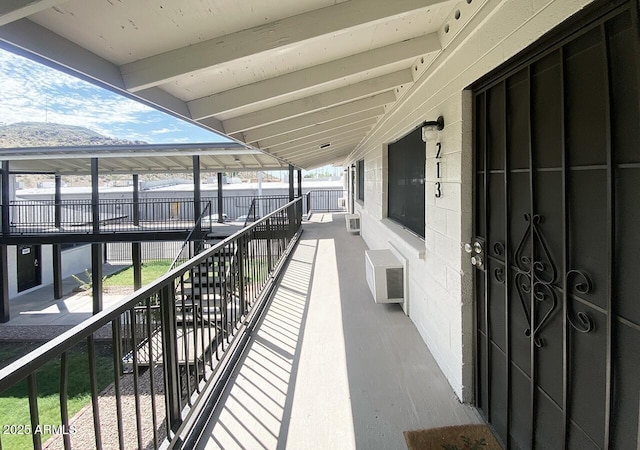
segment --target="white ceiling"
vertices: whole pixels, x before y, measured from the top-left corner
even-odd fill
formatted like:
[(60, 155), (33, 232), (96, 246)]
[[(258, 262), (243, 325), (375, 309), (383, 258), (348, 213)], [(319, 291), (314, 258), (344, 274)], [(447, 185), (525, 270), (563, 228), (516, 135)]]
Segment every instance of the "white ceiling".
[(0, 40), (6, 48), (22, 52), (137, 98), (180, 117), (225, 134), (278, 157), (300, 168), (311, 168), (340, 161), (356, 147), (406, 88), (412, 84), (442, 48), (438, 32), (455, 5), (454, 0), (352, 0), (344, 1), (310, 0), (9, 0), (0, 3)]

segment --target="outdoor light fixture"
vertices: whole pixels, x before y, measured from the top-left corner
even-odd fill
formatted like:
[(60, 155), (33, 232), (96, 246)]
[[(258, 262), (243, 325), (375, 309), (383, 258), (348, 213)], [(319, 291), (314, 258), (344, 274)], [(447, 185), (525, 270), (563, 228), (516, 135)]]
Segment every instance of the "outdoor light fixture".
[(318, 147), (321, 149), (323, 149), (327, 148), (331, 146), (331, 143), (325, 143), (321, 145)]
[(422, 126), (422, 138), (425, 143), (436, 138), (437, 136), (437, 132), (442, 130), (444, 127), (444, 120), (443, 116), (439, 116), (435, 121), (425, 121)]

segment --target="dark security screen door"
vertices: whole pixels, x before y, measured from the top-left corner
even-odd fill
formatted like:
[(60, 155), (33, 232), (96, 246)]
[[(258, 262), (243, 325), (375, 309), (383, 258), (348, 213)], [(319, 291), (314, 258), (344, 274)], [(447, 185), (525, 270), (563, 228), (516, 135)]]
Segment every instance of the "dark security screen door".
[(483, 247), (483, 263), (474, 269), (476, 305), (476, 402), (503, 441), (514, 449), (637, 449), (640, 379), (640, 147), (639, 47), (635, 4), (618, 2), (618, 6), (589, 11), (548, 45), (474, 88), (475, 156), (475, 235)]

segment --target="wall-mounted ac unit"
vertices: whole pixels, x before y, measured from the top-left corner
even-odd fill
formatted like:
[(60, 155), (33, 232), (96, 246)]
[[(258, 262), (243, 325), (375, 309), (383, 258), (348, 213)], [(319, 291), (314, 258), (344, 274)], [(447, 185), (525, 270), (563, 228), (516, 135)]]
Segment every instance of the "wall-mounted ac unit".
[(369, 250), (365, 251), (365, 264), (366, 280), (376, 303), (404, 303), (404, 268), (402, 263), (396, 257), (391, 250), (385, 249), (378, 250)]
[(337, 199), (337, 204), (338, 208), (346, 208), (347, 204), (347, 199), (342, 197)]
[(344, 217), (346, 217), (346, 225), (347, 231), (352, 232), (359, 232), (361, 228), (361, 216), (358, 214), (348, 214)]

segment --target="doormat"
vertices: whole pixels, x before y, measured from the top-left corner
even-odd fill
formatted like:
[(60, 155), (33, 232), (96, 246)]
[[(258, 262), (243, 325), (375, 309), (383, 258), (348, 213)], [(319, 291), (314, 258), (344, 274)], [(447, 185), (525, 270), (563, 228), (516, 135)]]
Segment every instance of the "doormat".
[(403, 432), (409, 450), (502, 450), (502, 446), (497, 441), (490, 429), (484, 425), (463, 425)]

